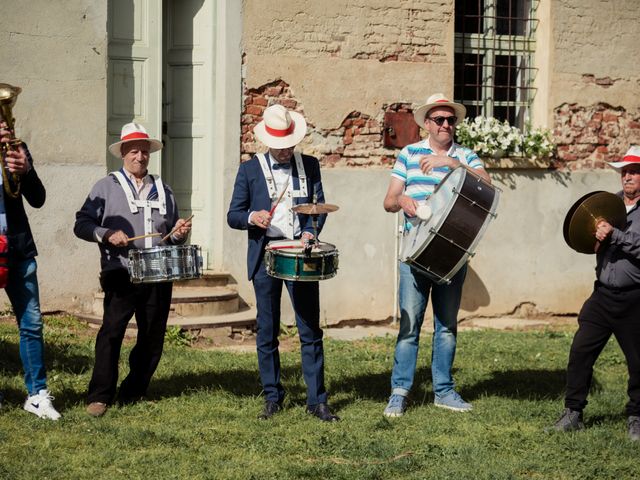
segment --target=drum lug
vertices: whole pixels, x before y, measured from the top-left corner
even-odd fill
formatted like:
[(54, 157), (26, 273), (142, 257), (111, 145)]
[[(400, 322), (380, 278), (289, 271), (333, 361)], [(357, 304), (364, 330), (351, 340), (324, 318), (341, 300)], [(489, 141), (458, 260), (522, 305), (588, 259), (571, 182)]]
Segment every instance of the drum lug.
[(476, 254), (475, 253), (470, 251), (467, 249), (457, 244), (457, 243), (441, 234), (436, 231), (432, 226), (429, 230), (430, 232), (431, 233), (447, 241), (451, 244), (468, 254), (468, 255), (472, 257)]
[(445, 278), (432, 271), (428, 267), (426, 268), (418, 263), (414, 262), (407, 262), (411, 267), (435, 279), (437, 284), (447, 284), (447, 285), (451, 284), (451, 280)]
[(452, 187), (452, 191), (456, 194), (465, 199), (472, 205), (470, 206), (478, 207), (489, 215), (494, 219), (497, 217), (497, 214), (487, 209), (480, 205), (475, 201), (471, 199), (455, 187)]

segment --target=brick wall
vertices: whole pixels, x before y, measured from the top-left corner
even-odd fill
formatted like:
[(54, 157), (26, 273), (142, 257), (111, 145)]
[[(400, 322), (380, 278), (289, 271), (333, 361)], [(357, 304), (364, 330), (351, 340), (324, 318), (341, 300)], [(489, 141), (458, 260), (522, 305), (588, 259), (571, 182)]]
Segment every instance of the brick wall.
[[(374, 117), (360, 112), (354, 111), (347, 115), (340, 124), (334, 128), (326, 129), (317, 128), (313, 123), (313, 119), (305, 117), (308, 124), (308, 134), (299, 146), (304, 153), (318, 157), (323, 167), (345, 166), (356, 167), (387, 166), (394, 163), (398, 150), (393, 148), (384, 148), (383, 143), (383, 119), (386, 111), (411, 111), (411, 105), (404, 103), (384, 104)], [(241, 134), (241, 160), (246, 161), (256, 152), (265, 150), (264, 146), (257, 142), (253, 133), (254, 126), (259, 122), (266, 107), (275, 104), (279, 104), (305, 115), (304, 106), (300, 103), (289, 85), (284, 80), (278, 80), (253, 89), (245, 89)]]
[(627, 151), (629, 146), (633, 144), (640, 144), (640, 111), (634, 114), (621, 107), (614, 107), (604, 103), (599, 103), (589, 106), (584, 106), (576, 104), (563, 104), (554, 110), (554, 136), (557, 146), (556, 167), (574, 170), (589, 168), (605, 168), (606, 162), (618, 160)]
[[(606, 167), (606, 162), (617, 160), (625, 153), (630, 145), (640, 144), (640, 113), (633, 114), (621, 108), (601, 103), (590, 106), (583, 106), (576, 104), (563, 104), (554, 110), (553, 136), (558, 148), (553, 163), (554, 168), (575, 170)], [(318, 157), (324, 167), (346, 166), (351, 167), (381, 167), (392, 165), (398, 152), (396, 148), (385, 148), (383, 144), (383, 118), (386, 111), (411, 111), (412, 105), (405, 103), (383, 104), (375, 116), (356, 111), (350, 112), (336, 128), (322, 129), (315, 126), (312, 119), (305, 117), (308, 123), (308, 133), (300, 146), (305, 153)], [(304, 115), (304, 107), (296, 97), (290, 86), (284, 80), (277, 80), (253, 89), (245, 89), (242, 122), (241, 160), (246, 161), (255, 153), (266, 148), (254, 139), (253, 128), (261, 119), (265, 108), (270, 105), (281, 104)]]

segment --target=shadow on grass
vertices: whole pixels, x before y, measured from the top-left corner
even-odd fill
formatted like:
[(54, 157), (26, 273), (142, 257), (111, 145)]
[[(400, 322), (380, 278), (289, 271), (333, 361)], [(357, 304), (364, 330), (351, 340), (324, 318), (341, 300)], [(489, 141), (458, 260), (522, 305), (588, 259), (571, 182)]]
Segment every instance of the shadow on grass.
[[(70, 351), (73, 345), (45, 343), (45, 367), (49, 370), (60, 370), (74, 374), (81, 374), (93, 367), (93, 355), (85, 355)], [(16, 342), (0, 340), (0, 352), (2, 352), (0, 359), (0, 369), (10, 374), (22, 374), (23, 370), (19, 349), (19, 343)]]
[[(461, 395), (466, 399), (470, 401), (483, 396), (498, 396), (516, 399), (557, 399), (563, 395), (565, 388), (566, 371), (562, 369), (553, 370), (537, 369), (525, 369), (491, 372), (489, 377), (478, 382), (458, 389)], [(351, 403), (358, 397), (385, 403), (390, 395), (390, 372), (379, 373), (358, 375), (350, 377), (343, 377), (331, 384), (333, 392), (352, 393), (347, 397), (335, 403), (336, 408), (341, 408)], [(432, 387), (430, 366), (418, 368), (415, 375), (413, 388), (410, 396), (413, 402), (431, 403), (434, 397)]]
[[(189, 393), (196, 393), (221, 390), (237, 397), (254, 397), (261, 393), (262, 388), (260, 382), (257, 364), (255, 369), (229, 370), (200, 372), (176, 373), (161, 377), (156, 376), (152, 379), (149, 390), (149, 397), (157, 399), (182, 396)], [(300, 398), (306, 398), (306, 389), (296, 381), (292, 384), (289, 380), (300, 374), (300, 368), (290, 367), (282, 367), (281, 372), (282, 382), (290, 401), (297, 402)]]
[(543, 369), (526, 369), (522, 370), (497, 371), (491, 372), (490, 377), (460, 390), (460, 394), (465, 398), (472, 399), (485, 395), (496, 396), (518, 399), (533, 399), (537, 400), (548, 399), (555, 399), (563, 395), (565, 389), (566, 375), (566, 369), (547, 370)]

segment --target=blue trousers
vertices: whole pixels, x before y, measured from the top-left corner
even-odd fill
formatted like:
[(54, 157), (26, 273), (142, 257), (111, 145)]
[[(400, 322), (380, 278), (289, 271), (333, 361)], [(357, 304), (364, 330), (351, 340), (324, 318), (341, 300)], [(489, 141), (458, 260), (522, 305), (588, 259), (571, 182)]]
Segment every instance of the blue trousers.
[(37, 394), (39, 390), (46, 389), (46, 373), (44, 361), (43, 323), (40, 308), (37, 274), (37, 264), (35, 258), (10, 264), (8, 282), (5, 290), (10, 301), (18, 323), (20, 336), (19, 347), (21, 359), (23, 365), (25, 382), (29, 395)]
[(434, 325), (431, 368), (434, 394), (442, 396), (455, 388), (451, 371), (455, 355), (457, 334), (457, 316), (461, 300), (462, 290), (467, 268), (466, 264), (451, 280), (451, 284), (438, 285), (405, 263), (400, 263), (399, 301), (401, 314), (400, 319), (400, 327), (396, 345), (391, 381), (392, 393), (407, 396), (412, 387), (416, 368), (420, 335), (429, 296), (431, 294), (434, 317)]
[(281, 383), (280, 370), (279, 343), (278, 339), (281, 313), (280, 306), (283, 282), (286, 286), (293, 306), (301, 346), (302, 366), (303, 376), (307, 389), (307, 405), (314, 405), (327, 402), (327, 394), (324, 383), (323, 332), (319, 325), (319, 282), (304, 282), (286, 281), (269, 276), (262, 262), (253, 280), (257, 306), (257, 337), (256, 341), (260, 376), (266, 400), (281, 403), (284, 398), (285, 392)]

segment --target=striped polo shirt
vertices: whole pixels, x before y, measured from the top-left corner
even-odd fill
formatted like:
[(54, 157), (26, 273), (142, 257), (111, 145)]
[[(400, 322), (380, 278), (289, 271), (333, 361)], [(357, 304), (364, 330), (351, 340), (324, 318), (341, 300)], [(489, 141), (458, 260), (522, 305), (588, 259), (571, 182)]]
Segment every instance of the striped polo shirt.
[[(391, 173), (392, 177), (399, 179), (405, 184), (404, 194), (421, 203), (427, 199), (450, 170), (450, 167), (437, 167), (427, 174), (420, 169), (420, 160), (423, 156), (435, 154), (427, 138), (417, 143), (404, 147), (397, 158)], [(483, 164), (477, 154), (470, 149), (453, 142), (446, 155), (453, 158), (472, 168), (484, 168)]]

